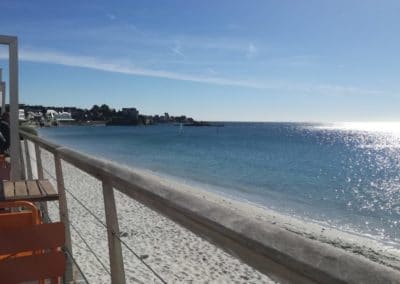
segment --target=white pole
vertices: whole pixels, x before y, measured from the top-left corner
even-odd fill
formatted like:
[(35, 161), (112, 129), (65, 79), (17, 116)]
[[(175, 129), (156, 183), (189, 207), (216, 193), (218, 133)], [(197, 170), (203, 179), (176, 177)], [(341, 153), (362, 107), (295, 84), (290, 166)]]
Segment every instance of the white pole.
[[(33, 144), (34, 142), (35, 152), (36, 163), (37, 175), (37, 179), (44, 179), (44, 174), (42, 164), (40, 147), (39, 146), (36, 142), (32, 141)], [(47, 218), (49, 215), (48, 210), (47, 201), (43, 201), (45, 202), (41, 202), (41, 206), (45, 216), (47, 216), (46, 217), (45, 221), (47, 222), (48, 221)]]
[(119, 235), (119, 230), (117, 213), (115, 201), (113, 187), (108, 179), (102, 181), (103, 191), (103, 196), (105, 207), (105, 214), (107, 227), (109, 250), (109, 254), (111, 273), (112, 283), (125, 284), (125, 279), (124, 266), (122, 252), (121, 243), (118, 237)]
[(19, 130), (18, 111), (19, 107), (18, 92), (18, 41), (17, 37), (13, 36), (8, 36), (0, 35), (0, 44), (4, 45), (8, 45), (9, 49), (9, 84), (10, 92), (9, 90), (10, 98), (10, 145), (11, 167), (11, 180), (17, 180), (21, 178), (21, 166), (20, 155)]
[(27, 139), (24, 139), (25, 156), (26, 164), (27, 176), (29, 180), (32, 180), (33, 178), (33, 173), (32, 169), (30, 153), (29, 148), (29, 143)]
[(73, 275), (72, 262), (71, 258), (73, 257), (71, 236), (67, 202), (66, 194), (64, 185), (64, 181), (61, 160), (59, 154), (55, 153), (54, 157), (56, 178), (57, 188), (59, 195), (59, 207), (60, 221), (64, 223), (65, 229), (65, 246), (69, 252), (70, 255), (67, 259), (66, 269), (64, 277), (64, 283), (72, 283), (73, 279)]
[(27, 175), (26, 176), (26, 171), (24, 157), (23, 149), (22, 145), (22, 143), (23, 145), (22, 140), (19, 144), (20, 161), (21, 169), (22, 169), (21, 174), (20, 180), (22, 178), (24, 180), (26, 179)]
[(11, 180), (17, 180), (21, 179), (21, 167), (20, 152), (19, 127), (18, 114), (19, 110), (18, 89), (18, 41), (16, 37), (13, 37), (9, 44), (9, 66), (10, 102), (10, 145), (11, 167)]

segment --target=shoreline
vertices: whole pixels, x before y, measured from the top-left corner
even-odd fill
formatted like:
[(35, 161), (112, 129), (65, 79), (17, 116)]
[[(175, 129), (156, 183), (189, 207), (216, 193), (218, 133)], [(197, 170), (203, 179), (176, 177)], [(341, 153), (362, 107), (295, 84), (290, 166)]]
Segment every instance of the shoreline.
[(326, 244), (332, 245), (343, 250), (363, 256), (373, 261), (390, 267), (400, 271), (400, 244), (396, 247), (376, 238), (375, 236), (362, 234), (361, 232), (340, 230), (329, 225), (316, 220), (308, 219), (298, 216), (292, 216), (242, 198), (237, 197), (224, 192), (211, 191), (214, 186), (210, 185), (207, 189), (200, 187), (201, 183), (193, 181), (188, 181), (181, 178), (162, 173), (157, 172), (147, 169), (128, 166), (136, 172), (160, 183), (174, 188), (178, 190), (207, 200), (230, 209), (239, 210), (246, 215), (258, 221), (265, 222), (278, 226), (280, 228), (302, 236), (312, 240), (316, 240)]
[[(169, 283), (184, 283), (188, 282), (201, 283), (207, 282), (228, 283), (276, 283), (274, 280), (244, 263), (208, 241), (196, 235), (187, 229), (118, 191), (114, 190), (121, 239), (139, 256)], [(107, 231), (67, 193), (70, 223), (74, 226), (71, 232), (74, 257), (90, 282), (97, 283), (111, 283), (110, 275), (99, 265), (99, 260), (103, 263), (105, 268), (109, 267)], [(96, 214), (105, 223), (102, 185), (100, 181), (67, 163), (63, 162), (64, 183), (66, 190), (84, 202), (86, 207)], [(130, 251), (123, 247), (122, 251), (124, 260), (125, 272), (127, 283), (161, 283), (138, 259), (134, 257)], [(48, 179), (56, 186), (54, 178), (54, 160), (51, 154), (42, 150), (42, 164), (46, 169), (44, 177)], [(54, 221), (59, 221), (58, 202), (48, 202), (50, 218)], [(82, 242), (81, 235), (87, 240)], [(90, 245), (90, 250), (86, 244)]]
[(204, 187), (201, 182), (192, 181), (143, 168), (139, 168), (125, 165), (124, 166), (132, 169), (139, 174), (144, 176), (158, 183), (166, 185), (190, 195), (205, 199), (217, 205), (235, 210), (239, 210), (248, 217), (255, 220), (268, 223), (311, 240), (315, 240), (344, 250), (364, 257), (377, 263), (382, 264), (400, 271), (400, 249), (389, 245), (371, 236), (353, 232), (344, 231), (331, 227), (327, 224), (319, 223), (314, 220), (307, 220), (297, 216), (292, 216), (272, 209), (229, 194), (225, 192), (217, 192), (212, 190), (213, 186), (211, 185)]
[[(115, 191), (116, 202), (119, 218), (121, 237), (149, 264), (169, 282), (205, 281), (230, 282), (250, 282), (273, 283), (272, 279), (250, 267), (236, 258), (177, 224), (120, 192)], [(213, 204), (211, 208), (220, 208), (227, 207), (231, 211), (259, 223), (263, 223), (272, 230), (287, 230), (287, 237), (293, 233), (304, 239), (309, 239), (308, 244), (330, 250), (328, 244), (333, 245), (342, 249), (344, 257), (350, 253), (357, 254), (361, 261), (360, 265), (367, 260), (400, 270), (399, 255), (394, 251), (380, 248), (371, 240), (353, 236), (346, 238), (344, 233), (329, 229), (322, 230), (320, 225), (307, 223), (283, 216), (272, 210), (267, 210), (199, 189), (195, 190), (189, 186), (169, 179), (161, 178), (149, 172), (132, 168), (134, 172), (148, 180), (154, 185), (159, 184), (178, 192), (194, 200), (205, 199), (206, 203)], [(104, 203), (102, 199), (101, 182), (63, 161), (64, 178), (66, 190), (72, 192), (104, 221)], [(106, 231), (67, 194), (71, 223), (78, 228), (107, 268), (108, 258), (108, 249)], [(102, 283), (109, 283), (107, 273), (96, 267), (96, 261), (79, 238), (72, 231), (74, 250), (74, 255), (89, 278)], [(130, 254), (125, 251), (124, 256), (127, 279), (155, 279)], [(52, 177), (54, 173), (54, 160), (49, 153), (42, 152), (43, 164), (50, 172), (44, 176), (53, 182)], [(49, 208), (53, 220), (57, 220), (58, 210), (55, 202), (51, 202)]]
[[(190, 167), (182, 168), (181, 161), (175, 166), (172, 154), (177, 154), (172, 152), (162, 157), (163, 161), (159, 162), (155, 156), (155, 163), (148, 154), (142, 156), (135, 162), (134, 157), (130, 157), (129, 150), (112, 149), (106, 145), (99, 143), (100, 147), (93, 151), (91, 144), (85, 145), (89, 140), (85, 139), (81, 147), (76, 149), (81, 149), (85, 152), (134, 167), (138, 165), (144, 169), (163, 177), (177, 179), (198, 188), (202, 188), (233, 199), (253, 203), (257, 206), (278, 211), (282, 214), (292, 216), (298, 219), (316, 223), (350, 233), (375, 239), (383, 244), (400, 248), (400, 236), (398, 232), (395, 207), (390, 207), (389, 199), (382, 195), (382, 201), (378, 204), (389, 207), (382, 211), (375, 207), (371, 209), (367, 206), (374, 201), (368, 193), (369, 187), (349, 183), (349, 178), (336, 182), (329, 177), (335, 178), (334, 173), (324, 174), (314, 173), (308, 177), (304, 171), (303, 176), (295, 174), (276, 178), (278, 174), (285, 173), (284, 169), (271, 174), (271, 179), (263, 179), (258, 170), (251, 170), (249, 175), (240, 180), (230, 176), (229, 172), (225, 169), (216, 175), (205, 167), (195, 173), (187, 172)], [(353, 186), (360, 189), (360, 192), (366, 192), (365, 197), (353, 190)], [(63, 144), (62, 136), (54, 135), (55, 140)], [(75, 148), (74, 141), (70, 141), (70, 147)], [(280, 186), (287, 176), (287, 184)], [(252, 175), (256, 177), (255, 183), (251, 179)], [(383, 194), (384, 188), (376, 194)], [(188, 159), (193, 159), (188, 151)], [(151, 147), (142, 148), (151, 151)], [(95, 130), (96, 134), (104, 132)], [(120, 146), (126, 146), (121, 141)], [(50, 131), (48, 136), (52, 136)]]
[(307, 224), (314, 224), (323, 227), (335, 230), (341, 233), (357, 236), (363, 238), (369, 239), (378, 243), (383, 246), (386, 246), (400, 251), (400, 238), (399, 242), (387, 241), (384, 240), (378, 235), (371, 234), (360, 231), (350, 229), (348, 230), (335, 227), (335, 225), (327, 223), (326, 221), (314, 219), (310, 217), (297, 215), (293, 213), (281, 211), (267, 204), (258, 203), (252, 200), (247, 198), (244, 194), (240, 195), (240, 190), (235, 188), (233, 192), (238, 193), (238, 195), (229, 193), (232, 192), (228, 187), (219, 186), (204, 182), (187, 179), (147, 168), (140, 168), (129, 165), (123, 164), (125, 166), (131, 168), (135, 171), (144, 175), (168, 182), (168, 181), (172, 183), (177, 187), (185, 186), (190, 190), (204, 192), (218, 198), (227, 199), (252, 208), (257, 208), (261, 212), (265, 211), (265, 214), (277, 215), (286, 220), (291, 220)]

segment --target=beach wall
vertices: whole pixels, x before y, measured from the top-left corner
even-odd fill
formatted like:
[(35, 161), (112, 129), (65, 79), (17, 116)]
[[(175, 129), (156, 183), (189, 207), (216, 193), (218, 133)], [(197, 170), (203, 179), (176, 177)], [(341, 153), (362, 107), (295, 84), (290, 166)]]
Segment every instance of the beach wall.
[(49, 142), (26, 133), (21, 133), (25, 138), (36, 143), (51, 153), (56, 154), (65, 162), (75, 167), (101, 181), (106, 180), (118, 191), (136, 201), (158, 212), (164, 216), (217, 246), (273, 279), (280, 282), (299, 283), (398, 283), (400, 276), (400, 272), (344, 250), (313, 240), (283, 229), (268, 223), (259, 221), (240, 211), (233, 208), (222, 207), (206, 198), (163, 183), (157, 179), (111, 162), (93, 157)]

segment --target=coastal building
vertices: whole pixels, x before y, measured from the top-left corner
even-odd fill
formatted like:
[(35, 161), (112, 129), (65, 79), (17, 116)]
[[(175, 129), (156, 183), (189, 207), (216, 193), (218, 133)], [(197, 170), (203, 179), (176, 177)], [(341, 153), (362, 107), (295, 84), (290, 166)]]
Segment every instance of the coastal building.
[(72, 117), (71, 114), (71, 113), (63, 111), (59, 112), (58, 112), (54, 110), (50, 109), (46, 111), (46, 114), (47, 120), (58, 123), (71, 123), (75, 121)]
[(27, 120), (30, 121), (38, 121), (38, 122), (42, 120), (43, 116), (44, 115), (40, 112), (38, 112), (28, 111), (27, 114)]
[(55, 110), (50, 109), (46, 111), (46, 118), (49, 120), (55, 120), (55, 117), (57, 113)]
[(67, 112), (59, 112), (56, 116), (56, 120), (59, 122), (63, 122), (74, 121), (73, 117), (72, 119), (71, 113)]
[(139, 116), (139, 111), (135, 108), (122, 108), (122, 114), (128, 118), (134, 120), (138, 120)]
[(19, 109), (18, 117), (19, 121), (24, 121), (26, 120), (25, 113), (24, 109)]

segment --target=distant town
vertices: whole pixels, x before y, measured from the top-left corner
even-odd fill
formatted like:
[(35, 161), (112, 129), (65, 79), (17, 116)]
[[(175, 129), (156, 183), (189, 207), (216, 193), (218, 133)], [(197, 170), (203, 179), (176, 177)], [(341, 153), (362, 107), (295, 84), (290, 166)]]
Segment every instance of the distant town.
[(90, 124), (111, 125), (148, 125), (164, 123), (174, 123), (183, 124), (189, 126), (210, 126), (211, 124), (204, 122), (199, 122), (190, 117), (184, 115), (176, 116), (171, 116), (167, 113), (160, 115), (148, 115), (140, 114), (136, 108), (132, 107), (119, 110), (112, 108), (105, 104), (100, 105), (93, 105), (93, 107), (89, 109), (83, 109), (75, 107), (62, 107), (35, 105), (19, 104), (19, 121), (30, 124), (34, 124), (38, 126), (51, 126), (66, 125), (70, 124), (75, 125), (86, 125)]

